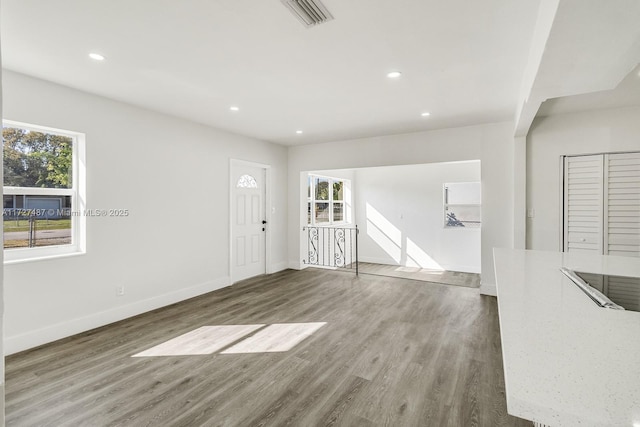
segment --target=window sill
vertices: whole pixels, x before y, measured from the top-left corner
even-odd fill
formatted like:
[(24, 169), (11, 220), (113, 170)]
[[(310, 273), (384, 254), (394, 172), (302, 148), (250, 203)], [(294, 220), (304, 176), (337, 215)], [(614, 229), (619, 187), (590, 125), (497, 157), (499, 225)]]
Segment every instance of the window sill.
[(444, 226), (443, 229), (446, 230), (464, 230), (469, 231), (474, 230), (481, 231), (481, 227), (459, 227), (455, 226), (447, 227), (449, 226)]
[[(9, 265), (27, 263), (31, 262), (52, 260), (61, 258), (65, 258), (79, 256), (86, 254), (86, 251), (81, 251), (74, 248), (68, 251), (48, 252), (43, 251), (39, 253), (28, 255), (24, 254), (20, 257), (12, 253), (7, 260), (7, 250), (4, 251), (4, 265)], [(21, 249), (11, 250), (13, 252)]]
[(341, 222), (340, 223), (336, 223), (328, 224), (330, 223), (316, 224), (307, 224), (306, 227), (328, 228), (338, 228), (355, 227), (355, 224), (351, 223)]

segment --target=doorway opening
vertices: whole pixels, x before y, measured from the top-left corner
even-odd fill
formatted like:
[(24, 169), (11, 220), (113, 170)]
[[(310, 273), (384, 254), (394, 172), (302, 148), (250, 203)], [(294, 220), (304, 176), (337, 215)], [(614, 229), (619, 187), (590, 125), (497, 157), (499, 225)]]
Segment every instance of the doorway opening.
[(323, 194), (318, 195), (313, 192), (316, 177), (328, 177), (330, 182), (349, 182), (349, 196), (345, 198), (350, 210), (343, 226), (359, 228), (358, 250), (359, 273), (372, 274), (476, 288), (480, 286), (481, 258), (481, 165), (479, 160), (465, 161), (334, 170), (306, 171), (301, 173), (301, 226), (302, 232), (301, 255), (303, 260), (309, 257), (307, 252), (317, 250), (305, 240), (305, 227), (316, 226), (322, 228), (325, 224), (313, 224), (320, 218), (330, 227), (331, 217), (326, 218), (319, 215), (320, 209), (327, 205)]

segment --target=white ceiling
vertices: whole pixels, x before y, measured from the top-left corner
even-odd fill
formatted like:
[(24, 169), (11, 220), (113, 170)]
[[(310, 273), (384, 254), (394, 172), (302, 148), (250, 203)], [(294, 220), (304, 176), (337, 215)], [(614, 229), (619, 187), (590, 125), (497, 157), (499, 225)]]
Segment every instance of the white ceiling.
[(636, 66), (620, 83), (617, 87), (611, 90), (600, 91), (572, 96), (549, 99), (542, 104), (537, 114), (539, 116), (545, 116), (601, 109), (640, 106), (640, 66)]
[[(314, 28), (305, 29), (278, 0), (1, 0), (2, 57), (5, 68), (248, 136), (289, 145), (320, 142), (501, 121), (513, 119), (538, 12), (539, 1), (491, 0), (476, 1), (460, 0), (323, 0), (336, 19)], [(100, 52), (108, 58), (100, 64), (88, 58), (88, 52)], [(384, 76), (391, 70), (403, 71), (401, 79), (392, 81)], [(229, 111), (231, 104), (241, 107), (237, 114)], [(422, 111), (429, 111), (432, 117), (420, 117)]]
[(524, 88), (516, 117), (516, 136), (526, 136), (535, 116), (566, 113), (601, 108), (610, 108), (637, 105), (638, 95), (635, 80), (630, 73), (640, 62), (640, 0), (617, 0), (610, 2), (599, 0), (549, 0), (541, 3), (532, 46), (532, 54), (525, 73)]

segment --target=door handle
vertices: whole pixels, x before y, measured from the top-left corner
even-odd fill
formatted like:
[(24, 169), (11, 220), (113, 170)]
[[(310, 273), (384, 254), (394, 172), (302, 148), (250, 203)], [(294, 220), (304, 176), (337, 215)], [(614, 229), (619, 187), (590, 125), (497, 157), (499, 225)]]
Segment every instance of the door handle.
[(267, 223), (267, 221), (266, 220), (262, 220), (262, 223), (263, 225)]

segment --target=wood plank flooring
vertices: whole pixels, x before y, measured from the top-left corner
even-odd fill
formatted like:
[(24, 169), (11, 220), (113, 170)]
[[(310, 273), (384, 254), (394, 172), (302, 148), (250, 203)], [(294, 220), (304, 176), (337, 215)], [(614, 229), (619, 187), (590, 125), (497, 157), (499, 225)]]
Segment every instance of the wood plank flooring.
[[(6, 358), (6, 421), (9, 426), (399, 426), (532, 426), (530, 422), (514, 418), (506, 414), (506, 409), (496, 299), (482, 296), (474, 289), (369, 275), (357, 277), (343, 272), (308, 269), (304, 271), (286, 271), (249, 280), (211, 293)], [(130, 357), (202, 326), (300, 323), (327, 322), (288, 351), (279, 352), (150, 357)]]
[(416, 267), (407, 267), (372, 263), (360, 262), (359, 269), (361, 274), (369, 274), (431, 282), (459, 286), (476, 288), (480, 288), (480, 274), (470, 273), (450, 271), (437, 271)]

